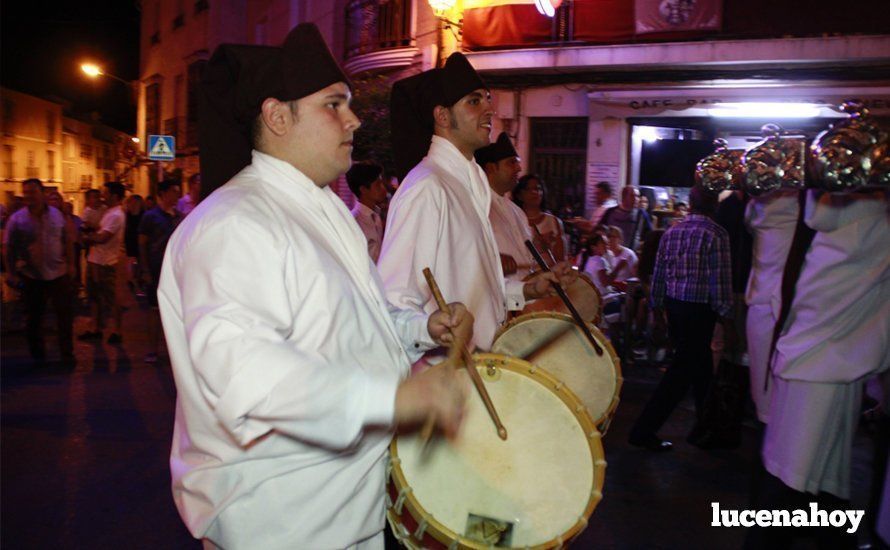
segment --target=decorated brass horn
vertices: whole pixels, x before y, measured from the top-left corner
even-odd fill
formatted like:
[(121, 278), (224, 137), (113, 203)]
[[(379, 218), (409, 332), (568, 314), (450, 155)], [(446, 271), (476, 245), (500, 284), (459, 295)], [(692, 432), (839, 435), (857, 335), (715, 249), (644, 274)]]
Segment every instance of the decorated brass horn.
[(740, 187), (742, 176), (742, 157), (745, 151), (729, 149), (726, 140), (719, 138), (714, 140), (715, 151), (697, 163), (695, 175), (696, 183), (708, 190), (717, 193), (727, 189), (736, 189)]
[[(808, 164), (808, 175), (816, 186), (830, 192), (854, 191), (887, 180), (887, 146), (880, 147), (887, 139), (887, 135), (868, 117), (868, 112), (860, 102), (847, 101), (840, 107), (844, 112), (849, 113), (850, 117), (832, 125), (816, 137), (809, 149)], [(873, 167), (877, 163), (881, 167)]]
[(785, 155), (781, 138), (782, 128), (775, 124), (766, 124), (761, 129), (761, 133), (764, 139), (744, 155), (745, 175), (745, 187), (750, 194), (756, 196), (762, 195), (778, 189), (782, 186), (785, 171), (784, 166)]

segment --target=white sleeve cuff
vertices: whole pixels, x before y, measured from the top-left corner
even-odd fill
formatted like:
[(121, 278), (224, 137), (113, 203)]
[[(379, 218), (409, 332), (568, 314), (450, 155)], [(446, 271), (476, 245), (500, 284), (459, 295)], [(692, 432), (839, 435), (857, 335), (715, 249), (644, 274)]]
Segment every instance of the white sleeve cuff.
[(513, 281), (509, 279), (505, 281), (506, 287), (506, 306), (508, 311), (520, 311), (525, 307), (526, 301), (524, 296), (523, 289), (525, 283), (521, 281)]

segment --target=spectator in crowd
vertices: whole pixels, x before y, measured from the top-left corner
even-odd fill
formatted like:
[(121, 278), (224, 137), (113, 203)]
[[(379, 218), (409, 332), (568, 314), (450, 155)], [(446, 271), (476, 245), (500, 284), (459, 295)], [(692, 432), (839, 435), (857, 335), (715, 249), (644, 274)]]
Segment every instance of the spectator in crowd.
[[(699, 416), (711, 380), (713, 368), (710, 343), (716, 321), (720, 316), (726, 329), (726, 348), (733, 349), (731, 268), (729, 250), (729, 239), (726, 231), (712, 220), (717, 204), (716, 196), (701, 187), (694, 187), (690, 193), (692, 212), (687, 218), (668, 230), (660, 242), (652, 281), (650, 302), (656, 311), (664, 307), (675, 352), (674, 359), (631, 431), (629, 443), (655, 452), (670, 450), (672, 443), (659, 439), (656, 434), (691, 386), (694, 391), (696, 411)], [(699, 436), (694, 429), (689, 439), (693, 443)]]
[(183, 216), (188, 215), (201, 200), (201, 177), (200, 173), (194, 173), (188, 179), (188, 192), (178, 201), (176, 208)]
[(589, 254), (584, 263), (583, 271), (588, 274), (603, 297), (613, 294), (622, 289), (624, 285), (617, 282), (615, 271), (625, 269), (627, 265), (627, 260), (619, 260), (614, 268), (610, 262), (608, 248), (606, 239), (601, 234), (593, 234), (589, 242)]
[(607, 210), (614, 207), (618, 204), (613, 197), (613, 189), (611, 183), (604, 181), (597, 183), (594, 190), (595, 196), (596, 206), (589, 220), (580, 217), (576, 217), (568, 220), (583, 233), (591, 233), (596, 227), (602, 223), (602, 218)]
[(355, 163), (346, 173), (347, 183), (357, 200), (351, 212), (363, 233), (367, 242), (368, 252), (374, 263), (378, 260), (383, 239), (383, 222), (378, 208), (387, 200), (387, 190), (383, 180), (383, 170), (381, 166), (371, 163)]
[(98, 230), (84, 236), (84, 241), (90, 245), (87, 261), (89, 285), (93, 285), (90, 294), (94, 307), (94, 328), (79, 335), (79, 340), (101, 340), (106, 326), (106, 315), (110, 314), (113, 328), (108, 337), (108, 344), (122, 344), (121, 327), (121, 312), (117, 294), (117, 271), (123, 245), (126, 219), (126, 215), (122, 207), (125, 193), (125, 187), (120, 182), (107, 182), (103, 189), (103, 198), (108, 207), (101, 220)]
[(543, 251), (544, 245), (549, 248), (558, 262), (566, 259), (567, 245), (562, 221), (557, 217), (546, 210), (546, 186), (540, 177), (534, 174), (526, 174), (520, 178), (512, 194), (514, 202), (523, 209), (531, 227), (536, 246)]
[(620, 205), (607, 209), (601, 219), (601, 224), (607, 226), (615, 226), (621, 229), (624, 236), (623, 245), (633, 250), (637, 249), (644, 240), (646, 235), (652, 228), (652, 224), (648, 212), (638, 207), (637, 202), (640, 195), (638, 189), (632, 186), (627, 186), (622, 189)]
[(168, 240), (184, 216), (176, 210), (175, 205), (181, 193), (179, 183), (173, 180), (165, 180), (157, 185), (157, 205), (142, 216), (138, 229), (138, 243), (140, 263), (142, 267), (141, 274), (145, 287), (146, 298), (149, 304), (148, 333), (151, 350), (145, 356), (145, 363), (155, 363), (158, 359), (158, 347), (160, 328), (160, 321), (157, 297), (157, 292), (162, 264)]
[[(88, 241), (88, 237), (97, 231), (106, 208), (102, 201), (102, 192), (98, 189), (90, 189), (85, 192), (84, 198), (86, 202), (81, 216), (82, 222), (80, 237), (84, 258), (89, 255), (90, 245)], [(86, 281), (81, 280), (81, 285), (85, 284), (88, 294), (94, 287), (90, 281), (91, 274), (88, 268), (86, 271)], [(90, 300), (96, 300), (95, 296), (88, 296)], [(81, 263), (81, 258), (78, 258), (78, 263)]]
[(21, 209), (10, 217), (4, 235), (4, 248), (8, 270), (7, 283), (14, 288), (20, 288), (25, 303), (27, 323), (27, 336), (30, 353), (36, 364), (42, 365), (46, 359), (42, 323), (43, 314), (47, 298), (52, 302), (57, 321), (58, 341), (61, 359), (68, 366), (74, 366), (72, 334), (73, 320), (73, 307), (71, 279), (74, 273), (73, 234), (69, 229), (63, 213), (56, 208), (47, 204), (42, 182), (33, 178), (24, 181), (22, 187), (27, 207)]
[(141, 283), (140, 271), (138, 233), (140, 221), (145, 211), (144, 206), (144, 202), (141, 196), (137, 194), (133, 194), (128, 196), (125, 202), (125, 208), (126, 216), (124, 241), (126, 257), (126, 273), (128, 286), (133, 293), (141, 294), (142, 290), (140, 287)]
[(606, 229), (607, 243), (607, 258), (612, 270), (614, 280), (618, 282), (624, 282), (629, 279), (637, 276), (638, 257), (633, 250), (624, 245), (624, 236), (621, 228), (617, 226), (611, 226)]
[(144, 200), (144, 210), (146, 211), (151, 209), (155, 207), (157, 204), (156, 200), (154, 195), (147, 195)]

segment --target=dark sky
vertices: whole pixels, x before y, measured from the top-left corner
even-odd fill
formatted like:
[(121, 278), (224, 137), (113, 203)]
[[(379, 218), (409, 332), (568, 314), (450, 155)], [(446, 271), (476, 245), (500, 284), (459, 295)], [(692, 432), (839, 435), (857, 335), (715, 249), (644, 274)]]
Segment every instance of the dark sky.
[(73, 113), (86, 115), (96, 110), (105, 124), (135, 134), (135, 102), (124, 84), (109, 78), (89, 79), (79, 68), (82, 61), (90, 59), (102, 65), (104, 70), (127, 80), (137, 80), (139, 71), (139, 2), (135, 0), (92, 0), (86, 1), (0, 0), (0, 80), (5, 87), (43, 97), (56, 97), (71, 101)]

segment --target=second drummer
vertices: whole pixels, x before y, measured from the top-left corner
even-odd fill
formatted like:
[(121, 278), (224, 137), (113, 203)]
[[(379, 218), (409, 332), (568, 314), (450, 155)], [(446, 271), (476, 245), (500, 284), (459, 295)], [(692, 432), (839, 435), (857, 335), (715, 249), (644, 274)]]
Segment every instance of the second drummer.
[(551, 294), (551, 282), (569, 283), (577, 276), (567, 264), (556, 265), (553, 273), (540, 273), (527, 282), (505, 281), (489, 216), (491, 193), (484, 173), (474, 160), (475, 151), (489, 144), (493, 112), (489, 90), (462, 53), (450, 55), (443, 69), (435, 69), (395, 82), (391, 102), (394, 153), (402, 184), (391, 201), (379, 267), (389, 300), (396, 306), (433, 311), (436, 306), (421, 274), (423, 267), (430, 267), (448, 299), (464, 302), (476, 318), (474, 345), (488, 351), (498, 326), (505, 321), (507, 310), (521, 310), (526, 300)]

